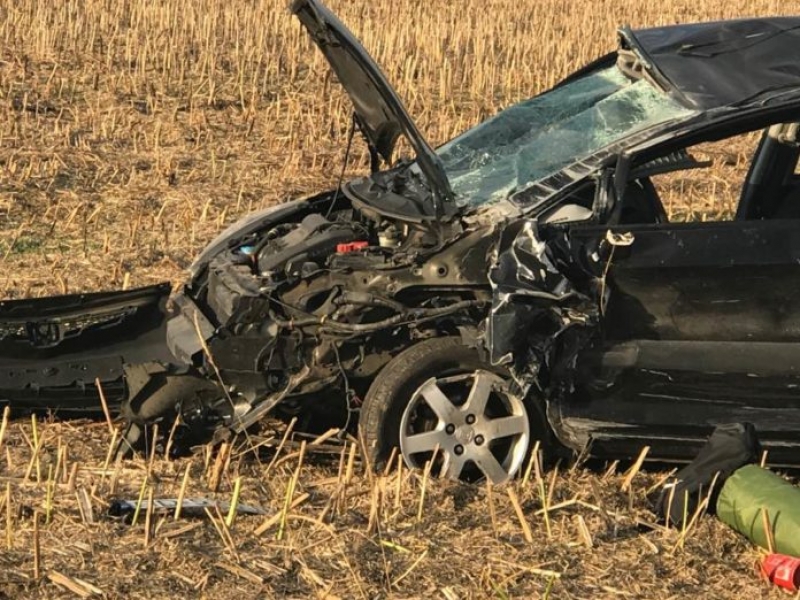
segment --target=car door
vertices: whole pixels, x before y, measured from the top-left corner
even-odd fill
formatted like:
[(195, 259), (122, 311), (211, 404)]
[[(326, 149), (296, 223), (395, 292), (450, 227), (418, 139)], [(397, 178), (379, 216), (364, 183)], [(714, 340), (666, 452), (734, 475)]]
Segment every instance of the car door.
[(574, 226), (569, 233), (574, 252), (602, 257), (606, 261), (601, 333), (596, 348), (584, 358), (593, 365), (573, 396), (558, 407), (559, 417), (566, 430), (583, 432), (595, 452), (627, 456), (645, 444), (653, 446), (653, 455), (668, 458), (689, 458), (717, 423), (744, 421), (753, 423), (775, 462), (790, 462), (800, 443), (800, 219), (772, 219), (703, 223), (666, 223)]

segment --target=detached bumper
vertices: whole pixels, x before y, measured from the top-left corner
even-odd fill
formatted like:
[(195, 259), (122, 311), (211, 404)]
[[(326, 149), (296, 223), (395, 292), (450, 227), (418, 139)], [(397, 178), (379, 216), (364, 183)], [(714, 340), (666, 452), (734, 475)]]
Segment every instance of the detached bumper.
[(128, 291), (68, 295), (37, 299), (0, 302), (0, 404), (23, 410), (51, 410), (69, 414), (98, 414), (102, 409), (95, 380), (99, 378), (109, 405), (116, 409), (125, 398), (126, 387), (123, 377), (123, 364), (153, 362), (170, 363), (177, 362), (166, 344), (167, 300), (170, 293), (169, 283)]

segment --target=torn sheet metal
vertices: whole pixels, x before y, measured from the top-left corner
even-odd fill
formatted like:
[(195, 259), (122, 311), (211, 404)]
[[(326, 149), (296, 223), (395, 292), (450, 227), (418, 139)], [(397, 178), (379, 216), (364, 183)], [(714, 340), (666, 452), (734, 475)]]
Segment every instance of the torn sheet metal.
[[(486, 338), (492, 364), (510, 364), (520, 380), (529, 382), (537, 377), (541, 368), (546, 367), (550, 372), (550, 385), (573, 387), (565, 379), (571, 376), (568, 369), (561, 369), (556, 362), (554, 350), (558, 349), (558, 361), (573, 363), (583, 341), (589, 337), (597, 323), (599, 314), (598, 301), (579, 289), (556, 264), (560, 261), (554, 254), (552, 245), (542, 241), (537, 232), (537, 220), (526, 220), (514, 235), (512, 227), (505, 231), (496, 252), (489, 277), (493, 292), (492, 305), (486, 328)], [(566, 335), (567, 331), (576, 326), (582, 330), (578, 337)], [(553, 375), (564, 377), (564, 381), (553, 380)]]

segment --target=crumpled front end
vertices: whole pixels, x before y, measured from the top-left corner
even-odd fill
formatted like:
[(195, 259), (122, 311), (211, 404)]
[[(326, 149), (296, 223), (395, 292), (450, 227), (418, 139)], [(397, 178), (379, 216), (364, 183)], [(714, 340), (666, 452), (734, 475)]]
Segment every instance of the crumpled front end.
[(540, 238), (537, 220), (522, 221), (520, 228), (508, 228), (499, 242), (489, 276), (493, 292), (492, 305), (486, 328), (486, 341), (492, 363), (509, 365), (521, 385), (557, 386), (571, 391), (573, 369), (578, 352), (595, 332), (599, 321), (601, 287), (598, 279), (583, 272), (576, 278), (575, 266), (564, 261), (569, 242), (563, 237), (546, 242)]

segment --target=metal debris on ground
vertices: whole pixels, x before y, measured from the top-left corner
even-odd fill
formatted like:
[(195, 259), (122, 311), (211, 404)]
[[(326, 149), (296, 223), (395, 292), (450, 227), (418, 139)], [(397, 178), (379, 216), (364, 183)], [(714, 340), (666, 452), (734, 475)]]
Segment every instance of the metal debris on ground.
[[(184, 499), (181, 504), (181, 514), (194, 517), (207, 515), (206, 509), (217, 509), (221, 512), (226, 513), (230, 510), (232, 503), (202, 498), (196, 499)], [(113, 500), (109, 507), (108, 514), (113, 517), (127, 517), (133, 515), (139, 506), (140, 513), (150, 509), (148, 500), (144, 500), (140, 503), (136, 500)], [(154, 499), (152, 513), (173, 513), (179, 502), (179, 499)], [(263, 515), (267, 512), (261, 508), (244, 504), (236, 504), (236, 514), (253, 515)]]

